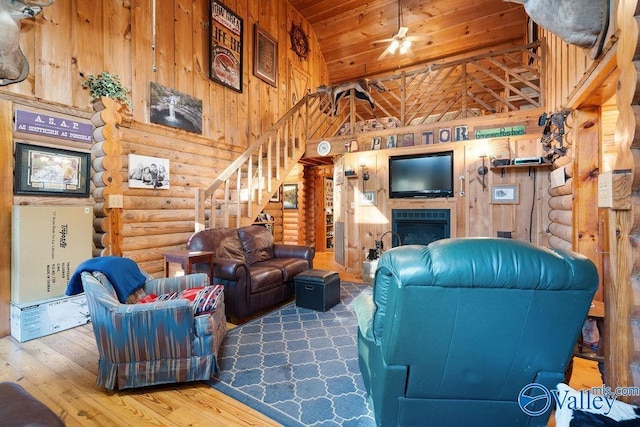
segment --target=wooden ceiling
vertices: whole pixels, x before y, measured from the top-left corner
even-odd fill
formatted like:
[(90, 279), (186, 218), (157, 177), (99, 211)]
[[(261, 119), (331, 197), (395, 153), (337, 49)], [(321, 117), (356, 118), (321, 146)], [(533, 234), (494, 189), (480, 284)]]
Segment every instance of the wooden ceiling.
[(351, 81), (364, 76), (377, 76), (391, 73), (401, 68), (440, 62), (481, 53), (490, 49), (526, 43), (526, 13), (521, 5), (501, 0), (401, 0), (402, 25), (409, 28), (408, 35), (424, 37), (422, 41), (414, 41), (412, 45), (413, 56), (387, 55), (383, 60), (377, 60), (389, 43), (373, 44), (377, 40), (391, 38), (398, 30), (398, 0), (288, 0), (312, 25), (328, 67), (330, 84)]

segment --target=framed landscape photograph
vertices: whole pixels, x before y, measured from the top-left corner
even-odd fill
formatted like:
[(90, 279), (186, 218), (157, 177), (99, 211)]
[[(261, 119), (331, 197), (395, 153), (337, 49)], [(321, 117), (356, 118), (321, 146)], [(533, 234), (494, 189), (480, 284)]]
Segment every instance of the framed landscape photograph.
[(507, 185), (492, 185), (491, 190), (491, 204), (519, 204), (519, 184), (509, 184)]
[(161, 85), (155, 82), (150, 82), (150, 122), (184, 130), (195, 133), (202, 134), (202, 100)]
[(88, 153), (19, 143), (16, 143), (15, 180), (14, 193), (25, 195), (43, 195), (73, 197), (89, 197), (90, 161), (92, 154)]
[(297, 187), (298, 188), (297, 184), (283, 184), (283, 209), (298, 209), (297, 191)]
[(243, 19), (229, 9), (220, 1), (212, 0), (211, 4), (210, 29), (210, 79), (230, 88), (238, 92), (242, 92), (242, 83), (243, 61), (242, 55), (243, 49)]
[(254, 51), (253, 74), (259, 78), (272, 86), (277, 87), (278, 55), (278, 44), (275, 38), (264, 31), (258, 24), (254, 24)]

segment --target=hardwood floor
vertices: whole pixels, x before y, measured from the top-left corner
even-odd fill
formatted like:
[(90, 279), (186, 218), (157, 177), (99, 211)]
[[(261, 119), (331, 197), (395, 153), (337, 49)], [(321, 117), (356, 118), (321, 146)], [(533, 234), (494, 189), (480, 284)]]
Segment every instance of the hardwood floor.
[[(95, 385), (98, 355), (92, 330), (89, 324), (23, 343), (19, 343), (11, 337), (0, 338), (0, 381), (9, 381), (19, 383), (30, 393), (45, 404), (61, 417), (68, 426), (150, 426), (154, 425), (177, 426), (279, 426), (274, 421), (202, 383), (178, 384), (114, 392)], [(595, 363), (575, 358), (571, 385), (578, 389), (601, 385), (600, 376)], [(333, 253), (320, 253), (316, 256), (315, 267), (330, 269), (340, 272), (342, 280), (361, 281), (359, 277), (345, 273), (332, 259)]]

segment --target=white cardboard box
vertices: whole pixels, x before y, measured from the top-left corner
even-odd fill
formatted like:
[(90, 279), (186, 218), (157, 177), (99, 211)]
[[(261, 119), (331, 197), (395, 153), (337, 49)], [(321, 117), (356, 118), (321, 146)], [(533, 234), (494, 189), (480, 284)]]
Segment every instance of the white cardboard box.
[(29, 206), (13, 206), (12, 231), (12, 270), (11, 301), (17, 304), (32, 303), (47, 299), (63, 297), (70, 277), (80, 263), (92, 257), (93, 241), (93, 210), (87, 206)]
[(88, 323), (90, 319), (88, 306), (85, 293), (68, 297), (56, 298), (36, 302), (17, 304), (12, 302), (10, 306), (11, 324), (11, 335), (20, 342), (26, 341), (55, 333)]

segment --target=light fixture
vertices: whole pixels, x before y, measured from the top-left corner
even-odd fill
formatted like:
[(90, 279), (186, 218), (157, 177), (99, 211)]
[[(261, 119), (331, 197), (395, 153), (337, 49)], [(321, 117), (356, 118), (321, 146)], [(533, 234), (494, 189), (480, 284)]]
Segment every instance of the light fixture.
[(482, 176), (482, 186), (484, 192), (486, 189), (485, 177), (488, 172), (488, 169), (486, 165), (485, 160), (487, 156), (484, 154), (479, 156), (482, 160), (482, 165), (477, 169), (477, 173), (481, 176)]
[(406, 54), (409, 50), (411, 46), (411, 41), (407, 39), (405, 39), (402, 43), (400, 47), (400, 54)]
[(411, 50), (412, 41), (422, 40), (426, 36), (415, 35), (409, 36), (408, 34), (409, 28), (404, 26), (403, 25), (401, 0), (398, 0), (398, 12), (397, 16), (398, 20), (398, 28), (396, 33), (392, 37), (375, 41), (374, 44), (379, 43), (389, 43), (387, 47), (378, 58), (380, 60), (384, 58), (389, 54), (393, 55), (397, 52), (402, 55), (414, 56)]
[(394, 54), (395, 54), (395, 52), (400, 46), (400, 42), (396, 39), (394, 39), (389, 47), (389, 53)]
[(362, 192), (364, 195), (365, 191), (365, 182), (369, 180), (370, 178), (369, 172), (366, 169), (366, 165), (363, 161), (360, 166), (362, 170)]

